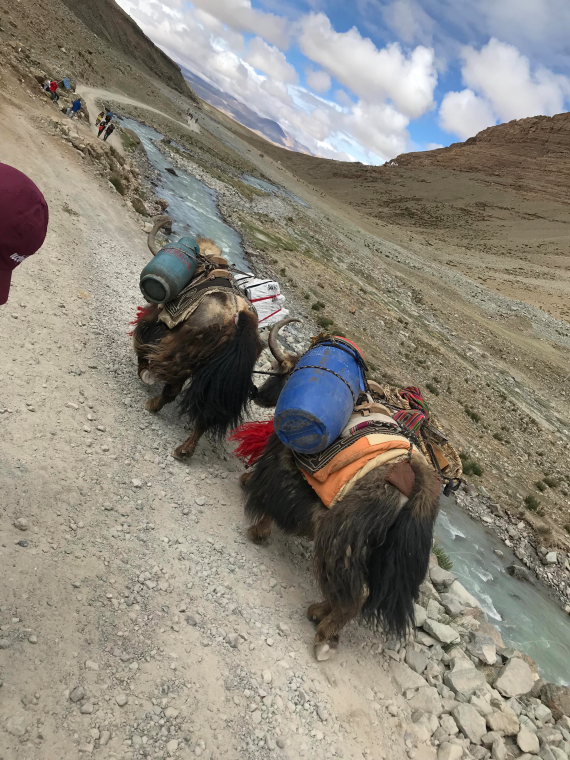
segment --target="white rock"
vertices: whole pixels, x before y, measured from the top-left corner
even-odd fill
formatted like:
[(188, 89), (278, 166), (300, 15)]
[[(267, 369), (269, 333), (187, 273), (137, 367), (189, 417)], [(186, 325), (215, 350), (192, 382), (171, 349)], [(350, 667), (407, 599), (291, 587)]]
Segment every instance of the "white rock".
[(474, 744), (479, 744), (483, 736), (486, 732), (486, 724), (484, 720), (473, 706), (468, 704), (459, 704), (453, 711), (453, 715), (459, 727), (466, 737)]
[(460, 635), (455, 629), (448, 625), (432, 620), (428, 618), (423, 626), (424, 630), (439, 641), (446, 644), (454, 643), (460, 640)]
[(503, 739), (499, 737), (494, 740), (492, 747), (491, 754), (492, 760), (507, 760), (508, 756), (507, 748)]
[(480, 608), (481, 606), (480, 602), (456, 579), (450, 586), (447, 593), (453, 596), (466, 607), (471, 607)]
[(428, 685), (425, 685), (417, 691), (408, 701), (409, 706), (412, 711), (416, 710), (440, 716), (443, 711), (443, 706), (441, 698), (436, 688)]
[(398, 662), (392, 662), (390, 666), (392, 675), (402, 692), (406, 691), (408, 689), (417, 689), (426, 686), (426, 681), (418, 674), (406, 665)]
[(504, 706), (501, 711), (496, 711), (487, 716), (487, 724), (490, 730), (499, 732), (507, 736), (513, 736), (517, 734), (519, 730), (519, 721), (516, 715), (511, 709), (506, 706)]
[(447, 742), (443, 742), (439, 747), (437, 756), (437, 760), (460, 760), (463, 756), (463, 750), (461, 746)]
[(423, 626), (425, 622), (427, 617), (427, 613), (424, 607), (414, 603), (414, 612), (415, 626), (419, 628)]
[(495, 682), (494, 686), (505, 697), (513, 697), (526, 694), (532, 689), (535, 680), (530, 667), (525, 661), (519, 658), (512, 658), (503, 668)]
[(456, 580), (456, 576), (452, 573), (442, 568), (438, 565), (434, 565), (429, 571), (430, 578), (432, 582), (437, 589), (443, 588), (447, 588)]
[(522, 752), (537, 754), (540, 748), (539, 740), (537, 736), (525, 726), (522, 725), (516, 740), (519, 747)]

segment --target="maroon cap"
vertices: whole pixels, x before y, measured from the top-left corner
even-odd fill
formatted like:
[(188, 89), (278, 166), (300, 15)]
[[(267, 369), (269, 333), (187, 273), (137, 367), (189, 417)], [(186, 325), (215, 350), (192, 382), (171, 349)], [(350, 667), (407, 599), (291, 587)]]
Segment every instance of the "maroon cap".
[(35, 253), (42, 246), (47, 232), (48, 222), (48, 207), (43, 195), (36, 185), (22, 172), (6, 164), (0, 163), (0, 305), (6, 303), (9, 294), (12, 270), (26, 258)]

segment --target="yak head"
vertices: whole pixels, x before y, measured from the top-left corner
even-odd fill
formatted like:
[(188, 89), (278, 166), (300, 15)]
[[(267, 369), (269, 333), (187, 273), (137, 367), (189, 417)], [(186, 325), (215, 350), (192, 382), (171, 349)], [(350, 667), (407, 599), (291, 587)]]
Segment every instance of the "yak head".
[(286, 381), (302, 355), (286, 352), (280, 344), (278, 338), (279, 331), (286, 325), (300, 320), (292, 318), (288, 318), (278, 322), (271, 328), (268, 340), (268, 346), (274, 358), (272, 365), (272, 373), (257, 391), (254, 400), (257, 405), (270, 408), (275, 406)]

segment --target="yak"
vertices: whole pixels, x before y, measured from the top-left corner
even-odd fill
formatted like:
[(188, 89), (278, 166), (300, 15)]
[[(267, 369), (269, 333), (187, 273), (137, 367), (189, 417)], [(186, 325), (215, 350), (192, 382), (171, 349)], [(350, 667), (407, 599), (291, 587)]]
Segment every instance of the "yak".
[[(180, 460), (187, 460), (192, 456), (201, 437), (207, 432), (221, 439), (227, 431), (238, 424), (255, 390), (252, 381), (253, 368), (264, 346), (258, 332), (258, 317), (250, 302), (233, 287), (224, 287), (206, 295), (191, 315), (171, 329), (159, 319), (161, 306), (155, 304), (140, 308), (133, 334), (134, 349), (138, 358), (138, 376), (147, 384), (163, 382), (161, 394), (148, 400), (145, 408), (155, 414), (178, 397), (180, 411), (193, 428), (190, 436), (174, 450), (173, 456)], [(148, 245), (153, 256), (159, 251), (156, 235), (160, 227), (168, 227), (171, 222), (167, 216), (157, 218), (148, 238)], [(219, 247), (209, 239), (198, 238), (201, 256), (214, 260), (222, 255)]]
[[(381, 625), (386, 635), (404, 636), (414, 621), (414, 603), (427, 571), (442, 482), (419, 450), (408, 461), (408, 477), (413, 485), (407, 497), (392, 483), (394, 465), (386, 464), (366, 473), (346, 495), (329, 508), (324, 505), (299, 469), (293, 452), (273, 433), (253, 467), (242, 475), (241, 483), (246, 495), (245, 513), (251, 522), (247, 535), (256, 543), (265, 543), (269, 537), (274, 523), (287, 533), (308, 538), (314, 542), (314, 569), (323, 600), (309, 606), (307, 616), (316, 626), (314, 652), (317, 660), (327, 660), (338, 646), (340, 632), (350, 620), (359, 617), (376, 626)], [(276, 350), (272, 340), (277, 372), (259, 390), (258, 397), (266, 407), (276, 403), (280, 390), (300, 357)], [(240, 440), (239, 430), (234, 440)]]

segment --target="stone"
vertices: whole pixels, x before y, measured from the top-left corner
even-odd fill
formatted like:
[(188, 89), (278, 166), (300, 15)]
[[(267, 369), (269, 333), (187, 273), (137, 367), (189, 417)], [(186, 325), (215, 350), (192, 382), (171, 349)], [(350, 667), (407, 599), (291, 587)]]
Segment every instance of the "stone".
[(534, 709), (534, 715), (536, 720), (542, 723), (552, 720), (552, 711), (547, 706), (540, 702)]
[(14, 527), (19, 530), (21, 531), (25, 531), (29, 530), (30, 524), (28, 520), (22, 517), (18, 518), (16, 518), (13, 523)]
[(392, 675), (402, 692), (406, 691), (408, 689), (417, 689), (426, 686), (426, 681), (418, 674), (406, 665), (398, 662), (391, 662), (390, 668)]
[(422, 627), (426, 621), (427, 615), (425, 608), (419, 605), (414, 603), (414, 611), (415, 627)]
[[(536, 733), (538, 737), (541, 744), (558, 744), (562, 742), (564, 737), (561, 732), (557, 728), (553, 727), (540, 728)], [(532, 726), (528, 726), (532, 731)]]
[(447, 593), (453, 596), (466, 607), (480, 608), (481, 606), (480, 602), (456, 579), (449, 587)]
[(475, 744), (479, 744), (483, 736), (486, 732), (486, 722), (472, 705), (468, 704), (459, 704), (453, 711), (453, 715), (460, 729), (469, 740)]
[(439, 747), (437, 756), (437, 760), (460, 760), (463, 756), (463, 749), (461, 746), (447, 742), (443, 742)]
[(495, 688), (505, 697), (514, 697), (526, 694), (531, 691), (534, 683), (534, 678), (530, 667), (525, 661), (517, 657), (513, 657), (502, 669), (494, 684)]
[(440, 597), (441, 603), (448, 614), (453, 617), (457, 617), (463, 613), (465, 609), (465, 605), (460, 602), (456, 597), (448, 593), (442, 593)]
[(543, 686), (540, 695), (542, 700), (550, 709), (555, 720), (559, 720), (565, 716), (570, 716), (570, 687), (548, 683)]
[(8, 639), (4, 638), (0, 638), (0, 650), (8, 649), (10, 646), (10, 642)]
[(515, 564), (511, 564), (505, 568), (507, 573), (513, 577), (520, 580), (529, 582), (531, 579), (531, 575), (529, 571), (524, 567), (520, 565)]
[(78, 685), (72, 689), (69, 695), (69, 700), (74, 703), (77, 703), (85, 698), (85, 691), (82, 686)]
[(7, 718), (5, 725), (6, 730), (10, 735), (18, 737), (22, 737), (26, 734), (27, 728), (25, 715), (13, 715)]
[(455, 629), (448, 625), (432, 620), (428, 618), (423, 627), (426, 632), (437, 640), (445, 644), (454, 643), (460, 641), (460, 635)]
[(544, 560), (543, 559), (544, 564), (551, 565), (557, 564), (558, 560), (558, 555), (556, 551), (550, 551), (545, 555)]
[(128, 698), (126, 694), (122, 692), (119, 693), (115, 695), (115, 700), (118, 706), (122, 707), (126, 705), (128, 702)]
[(444, 613), (445, 612), (443, 607), (438, 601), (434, 599), (429, 599), (427, 605), (426, 610), (427, 614), (427, 618), (432, 620), (439, 621)]
[(494, 625), (488, 622), (481, 622), (479, 627), (478, 632), (481, 635), (487, 636), (493, 640), (497, 648), (503, 649), (505, 645), (501, 634), (498, 628)]
[(428, 685), (425, 685), (417, 691), (408, 701), (410, 709), (432, 714), (438, 716), (443, 712), (443, 706), (441, 698), (436, 688)]
[(492, 760), (507, 760), (508, 756), (508, 752), (504, 741), (501, 737), (497, 737), (493, 743), (491, 750), (491, 754)]
[(406, 651), (405, 661), (408, 666), (417, 673), (420, 674), (424, 671), (428, 663), (428, 658), (426, 654), (417, 650), (408, 647)]
[(536, 754), (539, 752), (540, 746), (538, 737), (529, 729), (523, 725), (521, 727), (516, 739), (517, 744), (522, 752)]
[(429, 574), (430, 578), (435, 587), (439, 590), (443, 588), (447, 589), (456, 579), (456, 576), (452, 573), (442, 568), (438, 565), (435, 565), (429, 569)]
[(490, 702), (482, 696), (473, 695), (469, 701), (478, 711), (484, 718), (493, 712), (493, 708), (491, 707)]
[(465, 661), (459, 660), (451, 671), (448, 671), (444, 676), (444, 683), (458, 695), (467, 698), (476, 691), (484, 686), (486, 682), (484, 674), (476, 669), (471, 663)]
[(166, 745), (166, 747), (168, 754), (172, 755), (176, 753), (178, 749), (179, 743), (179, 741), (175, 739), (171, 739)]
[(468, 650), (482, 662), (488, 665), (494, 665), (497, 660), (496, 644), (492, 638), (479, 632), (472, 632)]
[(511, 709), (506, 706), (505, 705), (502, 710), (493, 712), (486, 718), (488, 727), (492, 731), (496, 731), (508, 736), (513, 736), (517, 734), (519, 730), (519, 721), (516, 715)]
[(85, 702), (81, 705), (80, 709), (80, 713), (89, 715), (93, 713), (94, 711), (94, 705), (89, 702)]

